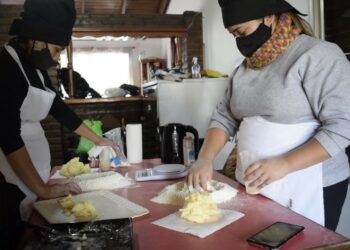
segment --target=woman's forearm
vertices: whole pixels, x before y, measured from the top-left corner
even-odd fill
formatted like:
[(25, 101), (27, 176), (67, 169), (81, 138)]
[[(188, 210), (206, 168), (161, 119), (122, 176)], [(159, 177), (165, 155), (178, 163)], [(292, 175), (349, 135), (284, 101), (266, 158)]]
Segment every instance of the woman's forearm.
[(228, 135), (221, 129), (217, 128), (212, 128), (207, 131), (207, 132), (205, 140), (200, 150), (198, 158), (204, 159), (212, 161), (219, 152), (224, 146), (226, 143), (228, 139)]
[(101, 137), (96, 134), (89, 128), (83, 123), (74, 131), (74, 132), (81, 136), (82, 136), (88, 139), (94, 143), (94, 144), (98, 145), (99, 143), (102, 139), (102, 137)]
[(330, 158), (330, 156), (328, 153), (320, 143), (315, 139), (311, 139), (311, 140), (301, 146), (290, 152), (286, 155), (284, 157), (285, 159), (288, 163), (289, 168), (289, 172), (293, 172), (313, 165), (324, 161)]

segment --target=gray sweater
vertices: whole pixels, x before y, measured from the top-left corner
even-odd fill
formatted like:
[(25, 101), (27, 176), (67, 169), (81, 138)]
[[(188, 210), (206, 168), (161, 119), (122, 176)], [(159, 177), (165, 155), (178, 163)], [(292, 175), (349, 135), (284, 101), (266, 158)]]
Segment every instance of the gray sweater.
[(260, 116), (272, 122), (291, 124), (314, 121), (319, 123), (320, 127), (314, 136), (328, 152), (331, 158), (323, 163), (323, 182), (325, 187), (335, 184), (349, 177), (349, 166), (348, 159), (345, 153), (345, 149), (350, 143), (350, 63), (337, 45), (304, 35), (300, 35), (278, 59), (262, 69), (256, 70), (245, 67), (244, 61), (234, 72), (232, 78), (232, 82), (227, 90), (223, 99), (218, 104), (212, 116), (209, 127), (224, 129), (229, 136), (234, 136), (243, 117)]

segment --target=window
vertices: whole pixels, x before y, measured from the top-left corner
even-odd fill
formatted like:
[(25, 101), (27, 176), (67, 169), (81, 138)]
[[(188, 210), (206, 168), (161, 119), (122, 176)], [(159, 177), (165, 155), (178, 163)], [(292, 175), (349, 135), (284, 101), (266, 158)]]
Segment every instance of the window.
[[(132, 67), (130, 67), (130, 53), (131, 49), (125, 48), (92, 47), (75, 47), (73, 41), (73, 69), (81, 75), (87, 81), (89, 85), (103, 96), (107, 88), (117, 88), (124, 83), (129, 84), (133, 83), (132, 74)], [(67, 67), (67, 56), (66, 51), (61, 56), (61, 67)]]
[[(103, 37), (93, 37), (73, 38), (73, 69), (77, 72), (87, 81), (89, 85), (103, 96), (107, 88), (117, 88), (124, 83), (132, 85), (140, 86), (141, 81), (141, 69), (140, 58), (144, 57), (151, 58), (167, 58), (169, 38), (163, 38), (125, 37), (111, 37), (105, 36)], [(65, 50), (61, 55), (61, 67), (67, 67), (67, 53)]]

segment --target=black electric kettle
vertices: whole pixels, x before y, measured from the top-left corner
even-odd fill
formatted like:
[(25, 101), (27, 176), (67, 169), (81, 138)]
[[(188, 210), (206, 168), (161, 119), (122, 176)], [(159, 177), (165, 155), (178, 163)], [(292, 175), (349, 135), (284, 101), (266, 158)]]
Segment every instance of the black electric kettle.
[(194, 139), (195, 155), (196, 160), (198, 155), (199, 149), (199, 139), (197, 130), (193, 127), (177, 123), (170, 123), (159, 127), (159, 131), (161, 144), (161, 159), (163, 163), (175, 163), (182, 164), (184, 163), (183, 152), (183, 139), (187, 132), (193, 134)]

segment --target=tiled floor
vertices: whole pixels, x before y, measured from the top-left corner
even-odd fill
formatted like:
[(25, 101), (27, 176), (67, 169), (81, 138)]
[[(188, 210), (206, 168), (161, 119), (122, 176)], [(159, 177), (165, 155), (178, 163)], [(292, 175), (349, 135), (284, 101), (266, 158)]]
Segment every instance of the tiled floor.
[(349, 184), (348, 191), (348, 192), (346, 200), (342, 210), (341, 218), (336, 231), (337, 232), (341, 234), (350, 239), (350, 186)]

